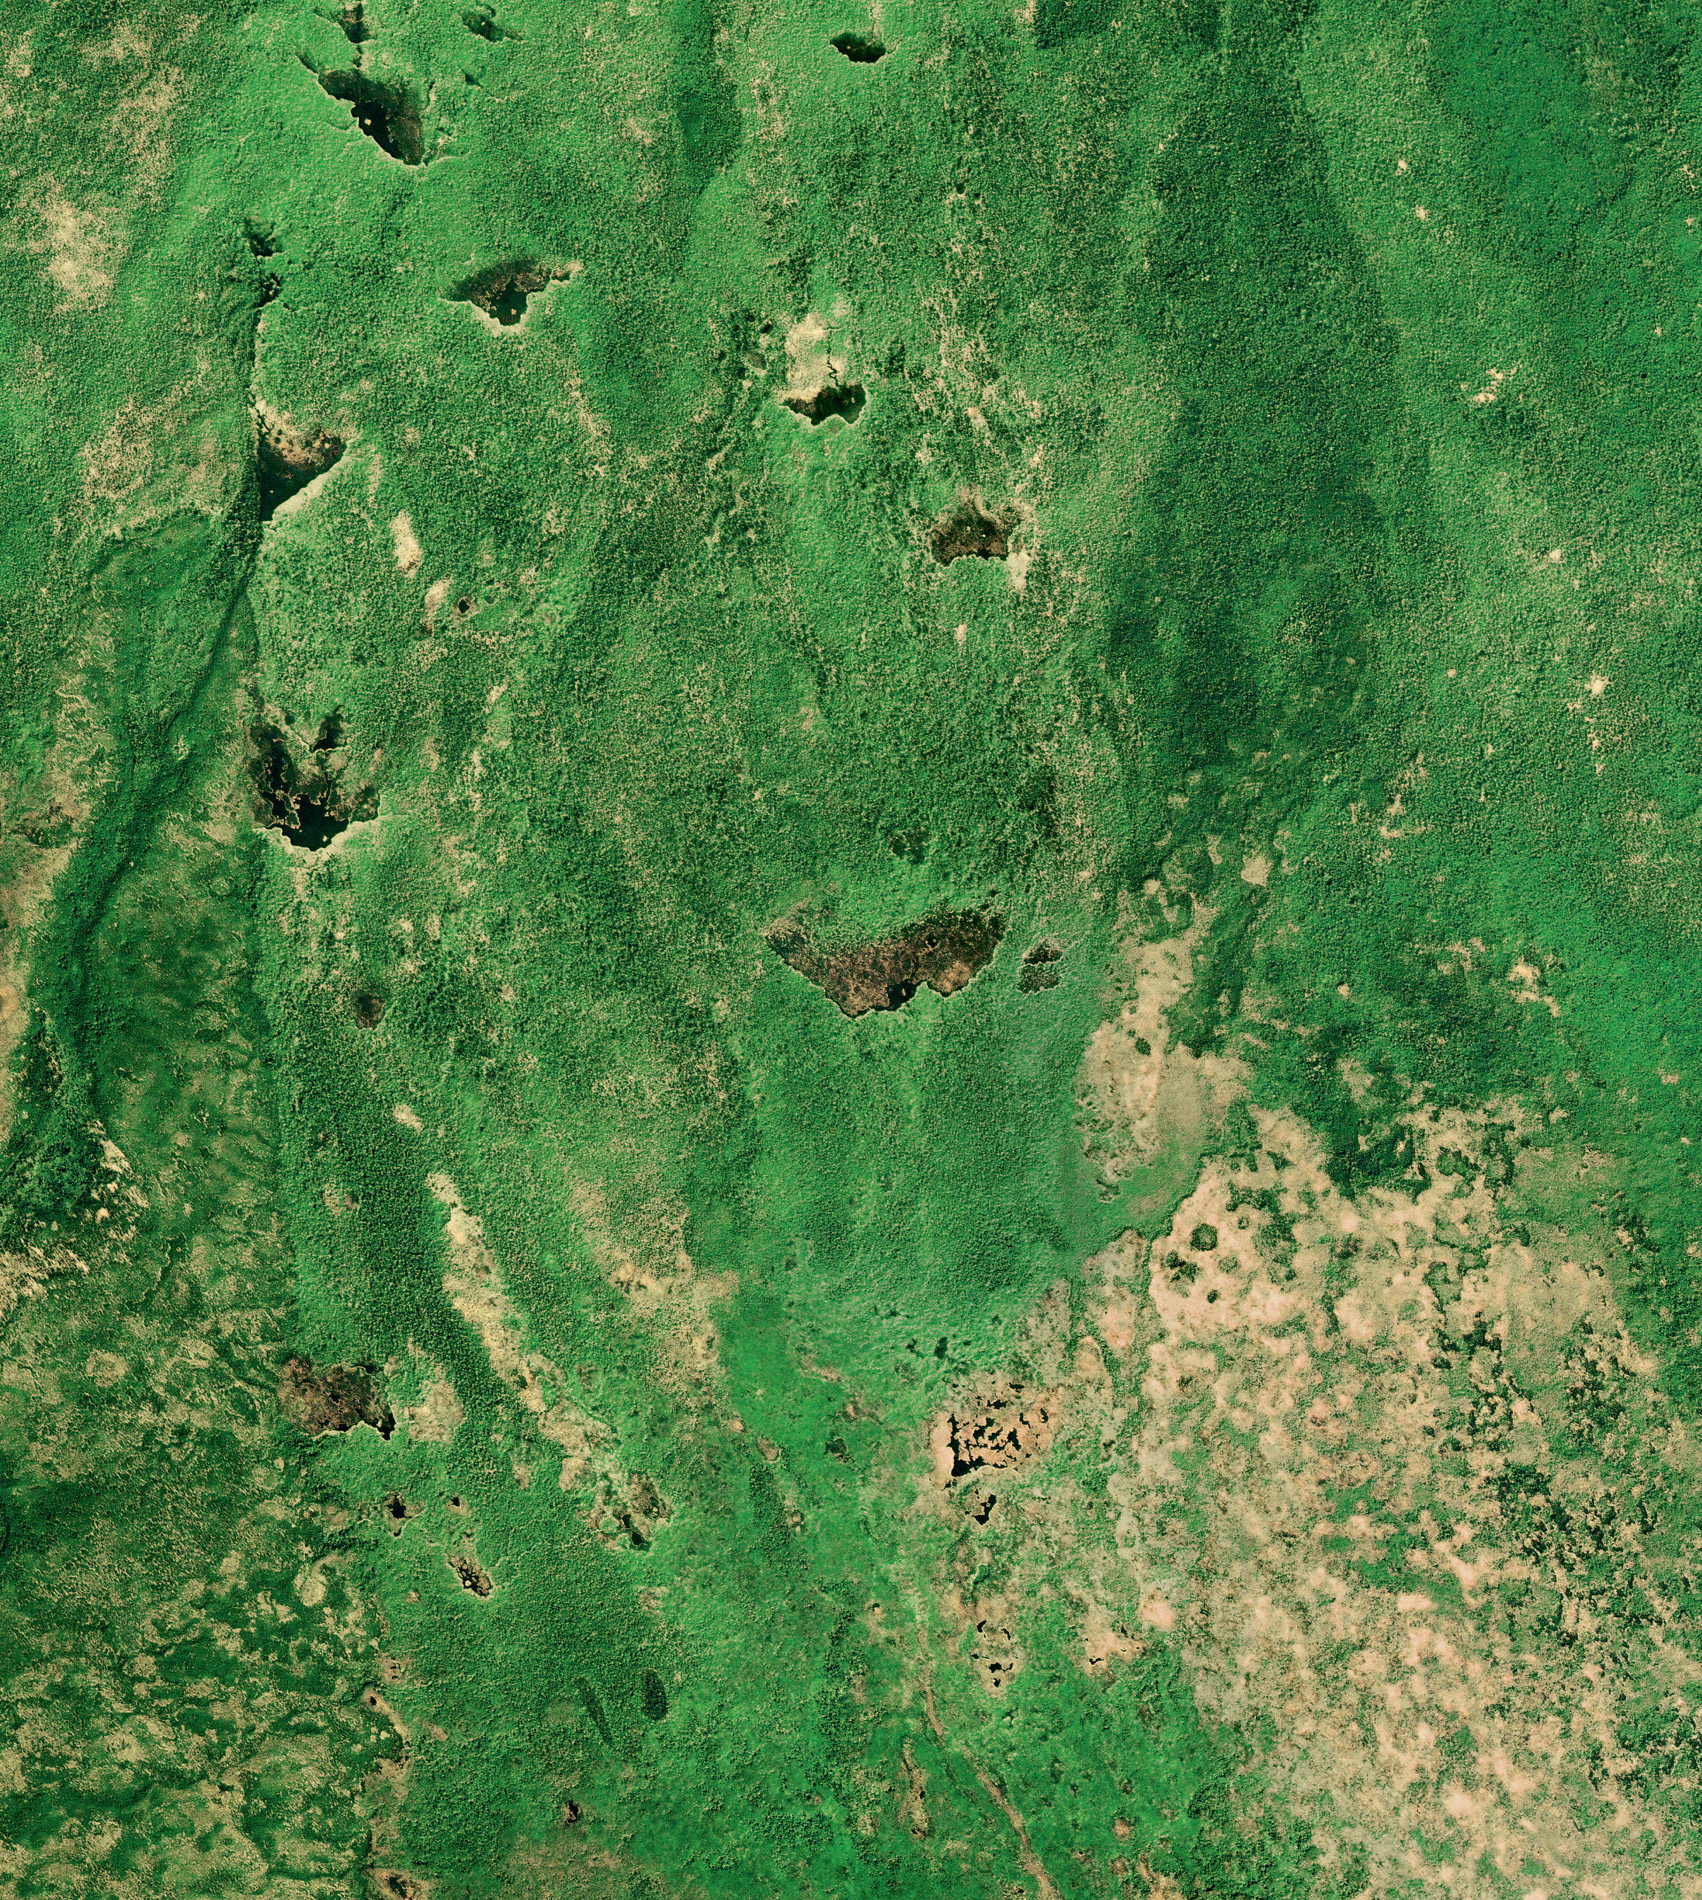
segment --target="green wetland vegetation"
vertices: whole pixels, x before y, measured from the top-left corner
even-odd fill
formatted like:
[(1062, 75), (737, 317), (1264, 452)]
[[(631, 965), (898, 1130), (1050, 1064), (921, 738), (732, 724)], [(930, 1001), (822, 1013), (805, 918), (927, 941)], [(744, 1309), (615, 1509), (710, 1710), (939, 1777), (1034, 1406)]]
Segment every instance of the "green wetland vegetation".
[(444, 1900), (1232, 1900), (1696, 1896), (1702, 1882), (1702, 464), (1702, 35), (1680, 0), (856, 0), (15, 0), (0, 8), (0, 428), (0, 1896)]

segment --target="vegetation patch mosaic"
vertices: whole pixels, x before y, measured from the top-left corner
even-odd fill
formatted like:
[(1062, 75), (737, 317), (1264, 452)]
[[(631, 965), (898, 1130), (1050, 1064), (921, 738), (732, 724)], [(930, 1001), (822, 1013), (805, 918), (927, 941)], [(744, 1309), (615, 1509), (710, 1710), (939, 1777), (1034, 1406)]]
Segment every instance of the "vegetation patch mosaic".
[(902, 1900), (1700, 1900), (1702, 1822), (1702, 26), (1674, 0), (8, 0), (0, 6), (0, 578), (0, 1899)]

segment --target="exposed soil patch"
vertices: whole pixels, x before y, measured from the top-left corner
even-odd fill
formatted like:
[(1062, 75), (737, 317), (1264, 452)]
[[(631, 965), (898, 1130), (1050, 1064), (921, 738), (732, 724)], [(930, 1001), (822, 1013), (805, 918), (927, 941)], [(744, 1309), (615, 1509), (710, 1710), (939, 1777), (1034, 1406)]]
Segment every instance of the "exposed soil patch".
[(527, 262), (494, 266), (458, 283), (450, 293), (450, 301), (471, 303), (502, 326), (509, 327), (519, 324), (525, 317), (528, 299), (556, 282), (569, 280), (571, 272)]
[(301, 1430), (313, 1435), (347, 1432), (360, 1423), (369, 1424), (387, 1439), (394, 1429), (394, 1418), (378, 1395), (371, 1367), (334, 1365), (316, 1371), (310, 1359), (292, 1355), (279, 1375), (279, 1400), (286, 1417)]
[(350, 0), (349, 4), (343, 6), (337, 18), (337, 23), (351, 45), (359, 45), (372, 38), (371, 30), (364, 21), (364, 8), (361, 0)]
[(375, 994), (361, 993), (354, 998), (353, 1011), (356, 1022), (363, 1028), (375, 1028), (381, 1021), (386, 1007), (384, 998)]
[[(343, 789), (333, 753), (316, 740), (311, 754), (299, 760), (291, 739), (272, 725), (257, 724), (249, 731), (252, 748), (249, 770), (256, 796), (255, 815), (258, 823), (281, 830), (290, 844), (310, 850), (321, 850), (352, 823), (377, 816), (377, 792), (368, 784), (352, 794)], [(319, 727), (319, 736), (324, 738), (329, 720)]]
[(456, 1575), (464, 1589), (480, 1598), (489, 1598), (494, 1588), (493, 1580), (477, 1559), (463, 1552), (448, 1556), (447, 1562)]
[(345, 442), (324, 429), (309, 434), (296, 431), (272, 415), (264, 415), (260, 418), (257, 455), (258, 459), (260, 520), (270, 521), (280, 506), (307, 487), (315, 478), (336, 464), (344, 452)]
[(462, 12), (462, 21), (467, 30), (484, 40), (492, 43), (502, 40), (521, 40), (524, 36), (517, 31), (499, 24), (489, 8), (477, 8)]
[(860, 383), (843, 383), (828, 383), (808, 395), (788, 395), (781, 398), (784, 405), (813, 425), (817, 425), (832, 416), (838, 416), (853, 425), (866, 404), (866, 391)]
[(925, 985), (945, 997), (965, 987), (992, 956), (1004, 932), (1004, 919), (994, 911), (982, 910), (938, 911), (892, 937), (861, 945), (825, 945), (818, 942), (802, 917), (791, 916), (778, 921), (764, 934), (771, 947), (797, 972), (822, 989), (848, 1016), (900, 1008)]
[(418, 572), (423, 562), (424, 552), (408, 513), (402, 510), (393, 518), (390, 525), (397, 569), (405, 578), (412, 579)]
[(882, 42), (855, 33), (842, 33), (829, 40), (832, 47), (853, 63), (875, 63), (885, 56), (886, 48)]
[(973, 496), (964, 496), (934, 522), (930, 537), (934, 557), (943, 566), (965, 557), (1002, 560), (1008, 555), (1008, 531), (1012, 524), (1010, 519), (990, 513)]
[(360, 72), (317, 74), (318, 83), (329, 96), (348, 103), (357, 127), (388, 155), (409, 166), (420, 165), (423, 155), (423, 132), (418, 105), (403, 88), (379, 82)]

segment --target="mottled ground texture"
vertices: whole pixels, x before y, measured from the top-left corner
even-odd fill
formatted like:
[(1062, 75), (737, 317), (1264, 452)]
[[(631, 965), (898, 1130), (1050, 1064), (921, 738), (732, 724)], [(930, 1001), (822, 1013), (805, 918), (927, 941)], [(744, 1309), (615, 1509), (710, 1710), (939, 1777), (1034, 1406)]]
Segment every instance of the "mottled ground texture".
[(1702, 1900), (1702, 296), (1702, 28), (1682, 0), (0, 0), (0, 1900), (1358, 1900)]

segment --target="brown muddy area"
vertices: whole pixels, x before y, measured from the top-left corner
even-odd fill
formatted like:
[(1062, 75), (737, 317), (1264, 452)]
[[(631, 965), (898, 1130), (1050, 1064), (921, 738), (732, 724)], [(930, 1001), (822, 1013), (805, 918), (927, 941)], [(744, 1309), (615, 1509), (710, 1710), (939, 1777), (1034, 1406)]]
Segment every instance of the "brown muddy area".
[(936, 519), (930, 531), (930, 541), (934, 557), (942, 566), (964, 557), (1004, 560), (1008, 552), (1008, 531), (1011, 523), (1001, 516), (990, 513), (973, 496), (966, 496)]
[(992, 956), (1004, 932), (1004, 918), (989, 909), (935, 912), (895, 935), (869, 943), (853, 944), (820, 942), (804, 919), (795, 915), (777, 921), (765, 934), (769, 944), (791, 968), (824, 991), (849, 1018), (874, 1010), (898, 1010), (925, 986), (946, 997), (965, 987)]
[(490, 1597), (494, 1588), (493, 1581), (482, 1565), (472, 1556), (457, 1553), (449, 1556), (447, 1562), (465, 1590), (481, 1598)]
[(313, 1435), (347, 1432), (360, 1422), (371, 1426), (388, 1439), (394, 1428), (394, 1417), (379, 1397), (371, 1368), (335, 1365), (316, 1370), (310, 1358), (292, 1355), (279, 1374), (279, 1402), (286, 1417), (301, 1430)]

